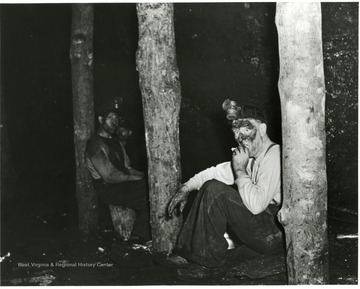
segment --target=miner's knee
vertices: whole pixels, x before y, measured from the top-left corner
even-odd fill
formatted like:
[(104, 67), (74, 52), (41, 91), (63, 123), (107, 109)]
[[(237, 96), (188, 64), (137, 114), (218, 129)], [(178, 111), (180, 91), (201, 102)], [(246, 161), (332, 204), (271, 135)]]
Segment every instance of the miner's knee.
[(201, 188), (203, 191), (204, 196), (212, 198), (215, 198), (223, 193), (226, 186), (225, 184), (217, 180), (213, 179), (212, 180), (206, 181)]
[(211, 187), (209, 188), (218, 188), (220, 189), (228, 186), (224, 183), (215, 179), (213, 179), (206, 181), (203, 185), (203, 187), (207, 188)]

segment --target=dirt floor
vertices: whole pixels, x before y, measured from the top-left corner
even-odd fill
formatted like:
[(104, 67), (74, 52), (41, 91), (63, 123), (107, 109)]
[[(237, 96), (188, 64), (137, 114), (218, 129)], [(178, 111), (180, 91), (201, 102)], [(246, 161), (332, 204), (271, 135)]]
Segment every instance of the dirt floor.
[[(62, 210), (56, 204), (42, 203), (37, 200), (26, 199), (15, 204), (3, 206), (2, 215), (1, 286), (42, 285), (185, 285), (194, 283), (179, 280), (175, 277), (174, 270), (157, 265), (152, 261), (155, 255), (149, 246), (128, 243), (117, 240), (111, 231), (105, 231), (96, 236), (85, 238), (80, 235), (76, 227), (76, 209), (63, 206)], [(357, 218), (353, 219), (342, 216), (333, 216), (329, 223), (330, 261), (330, 284), (357, 284), (358, 261)], [(257, 260), (258, 264), (240, 264), (238, 271), (220, 272), (198, 284), (227, 285), (287, 285), (286, 276), (283, 264), (274, 269), (270, 276), (259, 278), (243, 273), (254, 265), (264, 264), (265, 260)], [(347, 235), (355, 235), (355, 238), (347, 238)]]

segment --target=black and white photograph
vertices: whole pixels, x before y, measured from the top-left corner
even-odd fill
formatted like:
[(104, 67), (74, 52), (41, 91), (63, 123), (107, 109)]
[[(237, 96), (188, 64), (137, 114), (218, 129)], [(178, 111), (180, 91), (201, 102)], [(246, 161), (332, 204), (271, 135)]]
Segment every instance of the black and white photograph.
[(358, 93), (359, 1), (322, 2), (284, 1), (277, 2), (145, 1), (86, 1), (50, 2), (2, 1), (0, 5), (1, 187), (0, 215), (1, 219), (0, 286), (146, 286), (353, 285), (358, 285)]

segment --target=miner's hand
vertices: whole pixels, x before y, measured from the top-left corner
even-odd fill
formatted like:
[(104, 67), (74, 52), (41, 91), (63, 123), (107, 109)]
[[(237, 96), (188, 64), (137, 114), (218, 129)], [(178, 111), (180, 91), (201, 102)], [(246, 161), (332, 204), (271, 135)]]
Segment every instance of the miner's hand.
[(238, 178), (241, 174), (246, 174), (246, 169), (249, 159), (249, 153), (247, 148), (243, 147), (240, 144), (240, 146), (233, 150), (232, 162), (232, 166), (235, 173)]
[(188, 188), (186, 186), (182, 185), (174, 196), (172, 197), (168, 206), (168, 216), (171, 217), (173, 216), (174, 209), (179, 205), (180, 205), (180, 212), (182, 212), (187, 202), (187, 200), (189, 192)]

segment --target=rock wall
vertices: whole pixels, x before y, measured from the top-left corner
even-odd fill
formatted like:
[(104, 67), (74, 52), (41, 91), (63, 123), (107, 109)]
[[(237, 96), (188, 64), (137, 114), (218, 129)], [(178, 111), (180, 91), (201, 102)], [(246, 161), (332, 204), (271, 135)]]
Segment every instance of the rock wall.
[(335, 206), (357, 208), (358, 166), (358, 3), (322, 3), (323, 23), (323, 43), (324, 63), (326, 87), (326, 119), (327, 141), (327, 160), (329, 203)]

